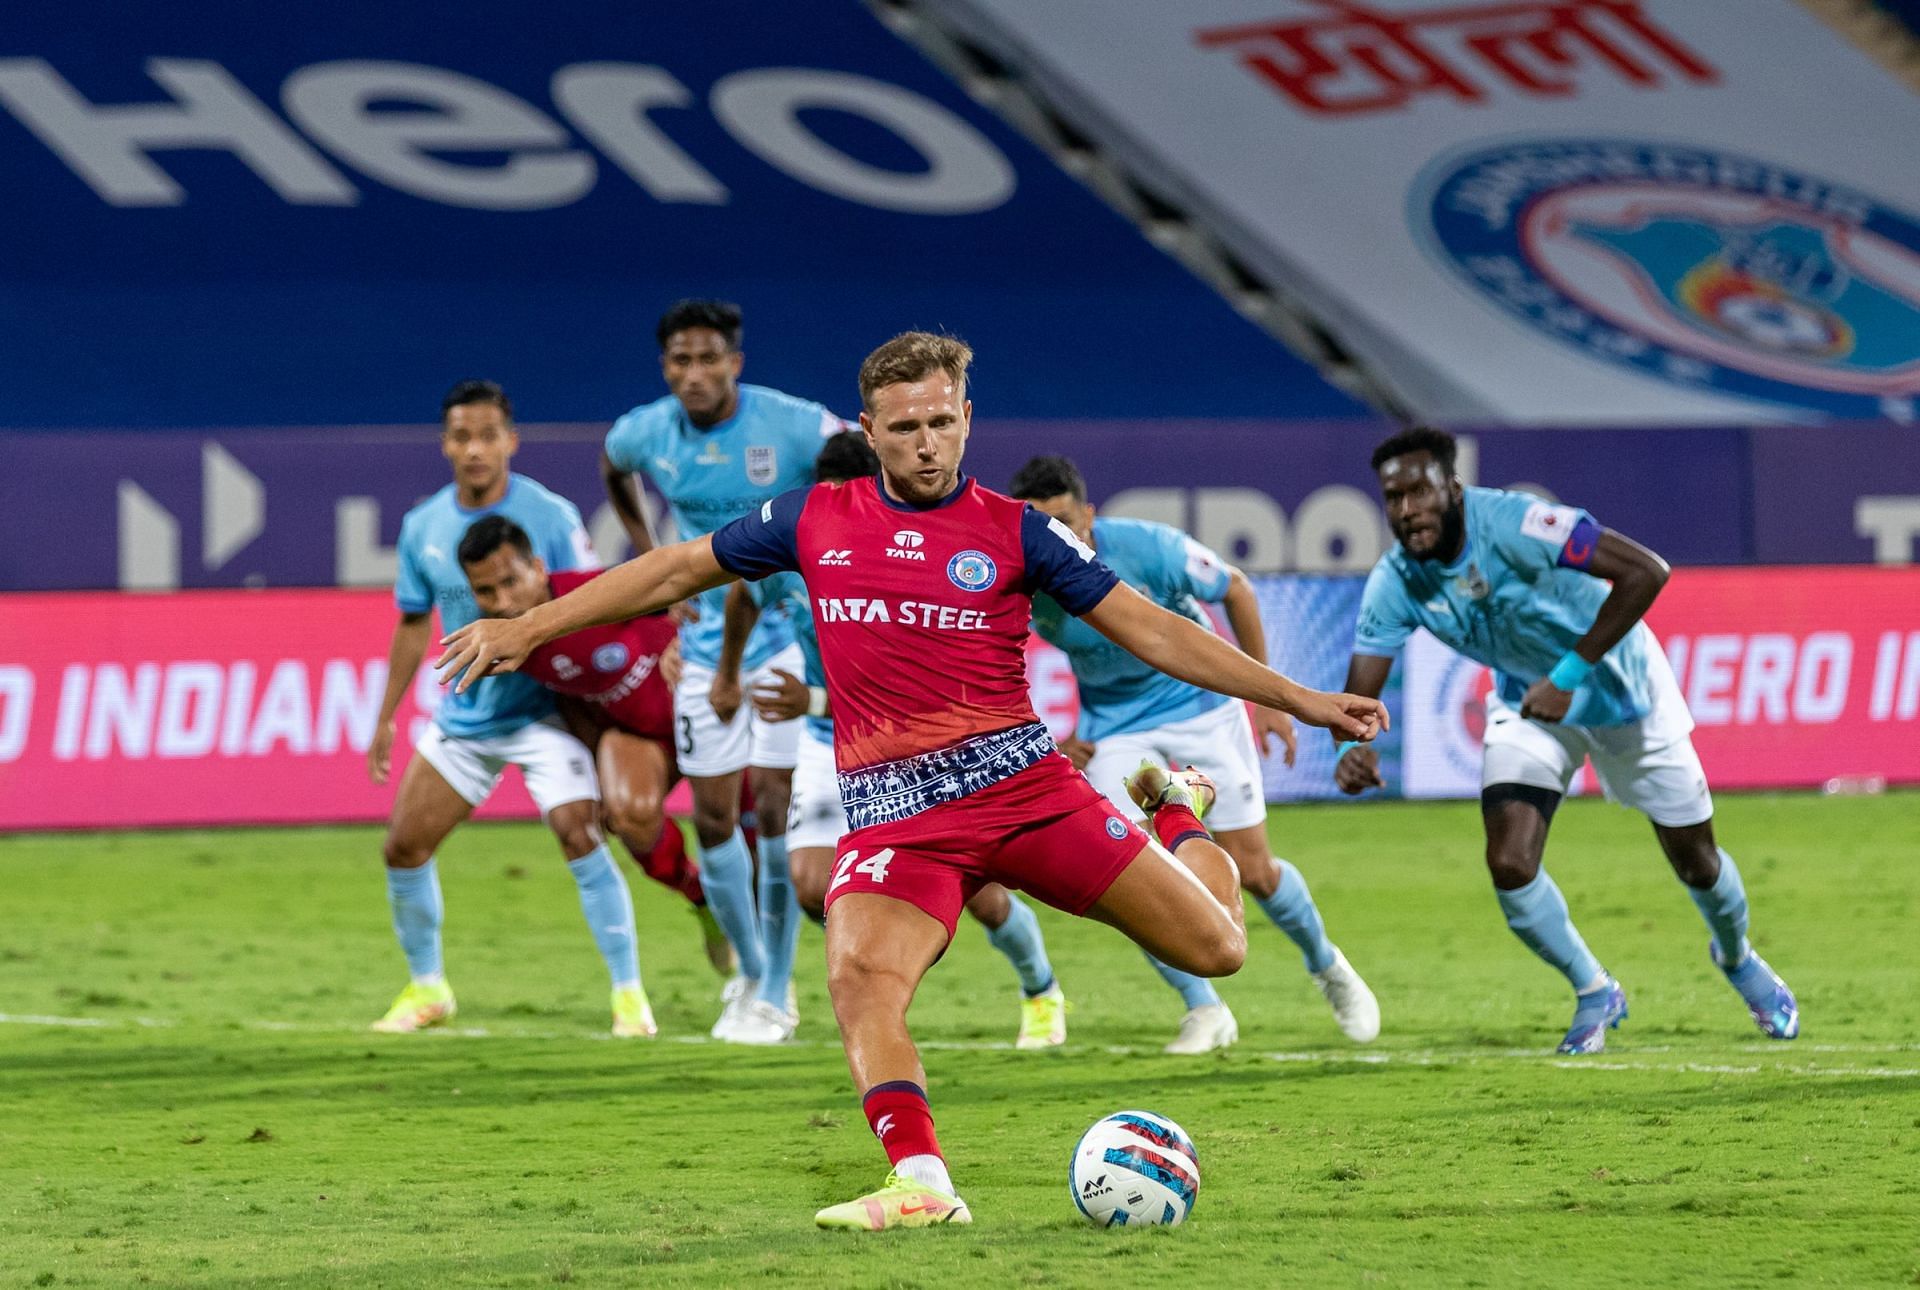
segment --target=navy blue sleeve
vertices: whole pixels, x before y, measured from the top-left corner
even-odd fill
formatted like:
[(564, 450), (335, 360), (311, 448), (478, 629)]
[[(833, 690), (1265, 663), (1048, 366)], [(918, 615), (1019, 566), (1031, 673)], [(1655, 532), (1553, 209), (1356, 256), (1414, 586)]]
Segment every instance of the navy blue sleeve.
[(1023, 512), (1021, 534), (1027, 591), (1045, 592), (1076, 617), (1085, 614), (1103, 600), (1119, 581), (1118, 576), (1063, 524), (1029, 506)]
[(752, 512), (723, 526), (712, 534), (712, 551), (722, 569), (753, 581), (783, 570), (798, 571), (797, 526), (811, 487), (791, 490), (774, 497)]

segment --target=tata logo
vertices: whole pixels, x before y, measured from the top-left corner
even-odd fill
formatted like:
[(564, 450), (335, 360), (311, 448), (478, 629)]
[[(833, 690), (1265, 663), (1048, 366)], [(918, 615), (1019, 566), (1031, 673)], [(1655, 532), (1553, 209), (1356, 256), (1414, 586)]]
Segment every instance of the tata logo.
[(924, 562), (927, 556), (918, 549), (924, 545), (924, 536), (916, 531), (903, 529), (895, 532), (892, 538), (893, 545), (887, 549), (886, 554), (889, 558)]
[[(92, 102), (48, 61), (33, 57), (0, 58), (0, 113), (10, 113), (105, 203), (121, 208), (187, 204), (189, 191), (153, 158), (181, 148), (218, 151), (249, 169), (268, 190), (290, 205), (379, 208), (361, 189), (378, 184), (445, 206), (518, 213), (571, 206), (599, 187), (616, 188), (630, 204), (665, 203), (721, 208), (740, 199), (680, 138), (732, 138), (727, 165), (751, 156), (793, 181), (834, 198), (886, 211), (945, 216), (986, 212), (1005, 203), (1017, 187), (1014, 167), (991, 141), (943, 106), (902, 86), (838, 70), (798, 67), (747, 68), (716, 77), (703, 95), (657, 64), (595, 60), (560, 67), (548, 78), (550, 105), (527, 100), (466, 72), (383, 57), (387, 50), (342, 48), (342, 59), (282, 69), (247, 68), (249, 84), (214, 60), (154, 56), (143, 63), (159, 90), (129, 95), (134, 102)], [(812, 128), (820, 114), (857, 117), (913, 155), (909, 164), (884, 168), (848, 154)], [(681, 129), (683, 113), (706, 107), (707, 128)], [(653, 118), (657, 109), (672, 109), (671, 129)]]
[(1599, 362), (1629, 367), (1678, 386), (1819, 410), (1836, 417), (1912, 419), (1920, 389), (1920, 218), (1855, 189), (1723, 151), (1629, 140), (1551, 139), (1480, 148), (1434, 166), (1421, 180), (1411, 205), (1416, 233), (1436, 260), (1490, 305)]
[(816, 563), (821, 566), (851, 567), (851, 549), (830, 549), (823, 552), (818, 558)]

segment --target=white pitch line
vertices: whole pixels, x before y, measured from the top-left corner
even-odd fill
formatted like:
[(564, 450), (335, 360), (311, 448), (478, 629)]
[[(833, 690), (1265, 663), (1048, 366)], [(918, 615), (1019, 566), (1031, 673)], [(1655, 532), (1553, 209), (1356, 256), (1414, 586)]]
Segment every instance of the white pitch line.
[(1631, 1070), (1710, 1074), (1747, 1075), (1776, 1073), (1804, 1077), (1856, 1077), (1906, 1079), (1920, 1077), (1920, 1068), (1776, 1066), (1735, 1066), (1701, 1063), (1652, 1063), (1565, 1058), (1552, 1060), (1551, 1064), (1562, 1069)]
[[(1735, 1065), (1680, 1061), (1643, 1061), (1641, 1057), (1674, 1052), (1671, 1045), (1634, 1048), (1620, 1057), (1566, 1058), (1530, 1048), (1478, 1048), (1389, 1051), (1359, 1049), (1280, 1051), (1249, 1054), (1269, 1062), (1375, 1066), (1447, 1067), (1522, 1061), (1566, 1070), (1629, 1071), (1746, 1076), (1770, 1074), (1817, 1078), (1850, 1077), (1885, 1079), (1920, 1079), (1920, 1068), (1819, 1066), (1798, 1063)], [(602, 1042), (612, 1038), (606, 1033), (469, 1026), (436, 1029), (419, 1036), (429, 1042), (460, 1039), (506, 1039), (560, 1042)], [(182, 1023), (170, 1019), (139, 1017), (128, 1020), (0, 1013), (0, 1024), (97, 1029), (125, 1027), (170, 1028)], [(238, 1023), (240, 1029), (264, 1033), (302, 1033), (368, 1036), (365, 1028), (358, 1025), (258, 1020)], [(1795, 1045), (1792, 1054), (1875, 1054), (1920, 1051), (1920, 1045), (1884, 1044)], [(918, 1043), (923, 1050), (957, 1052), (1011, 1052), (1014, 1045), (1001, 1041), (931, 1041)], [(1077, 1051), (1127, 1057), (1160, 1056), (1158, 1047), (1082, 1046)], [(723, 1047), (704, 1034), (663, 1035), (660, 1042)], [(797, 1040), (781, 1047), (838, 1050), (838, 1040)], [(1746, 1050), (1788, 1056), (1782, 1045), (1743, 1045)]]
[(31, 1014), (10, 1014), (0, 1013), (0, 1023), (55, 1027), (72, 1027), (91, 1028), (112, 1026), (119, 1023), (103, 1019), (91, 1018), (78, 1018)]

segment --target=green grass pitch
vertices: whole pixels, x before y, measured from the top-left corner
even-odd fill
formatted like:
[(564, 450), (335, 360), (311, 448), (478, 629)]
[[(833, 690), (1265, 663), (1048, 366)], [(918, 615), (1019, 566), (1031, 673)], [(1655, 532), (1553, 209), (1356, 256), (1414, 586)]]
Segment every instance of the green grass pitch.
[[(656, 1043), (606, 1041), (606, 979), (553, 844), (532, 826), (469, 827), (443, 851), (449, 971), (462, 1004), (458, 1033), (389, 1038), (364, 1032), (404, 980), (390, 931), (372, 828), (10, 838), (0, 851), (0, 1285), (637, 1285), (1024, 1286), (1913, 1285), (1920, 1272), (1920, 796), (1875, 799), (1726, 797), (1719, 831), (1748, 877), (1757, 943), (1800, 992), (1805, 1032), (1793, 1045), (1763, 1041), (1707, 960), (1705, 931), (1639, 818), (1599, 802), (1571, 802), (1558, 818), (1548, 860), (1591, 944), (1629, 989), (1633, 1017), (1599, 1059), (1558, 1061), (1548, 1054), (1570, 1012), (1565, 987), (1505, 932), (1483, 873), (1472, 804), (1289, 808), (1270, 817), (1276, 846), (1308, 873), (1334, 936), (1381, 996), (1386, 1029), (1369, 1049), (1344, 1044), (1288, 944), (1253, 911), (1249, 966), (1222, 989), (1241, 1020), (1240, 1046), (1201, 1061), (1159, 1056), (1180, 1004), (1112, 931), (1042, 912), (1052, 954), (1075, 1011), (1064, 1051), (1014, 1053), (1014, 978), (969, 924), (915, 1004), (939, 1128), (975, 1226), (869, 1236), (815, 1231), (813, 1209), (871, 1189), (886, 1171), (852, 1096), (823, 994), (820, 934), (809, 926), (800, 949), (801, 1043), (775, 1051), (726, 1049), (703, 1040), (718, 987), (679, 900), (634, 874), (645, 974), (665, 1033)], [(1071, 1144), (1098, 1116), (1134, 1105), (1172, 1115), (1196, 1137), (1204, 1182), (1191, 1222), (1177, 1230), (1094, 1231), (1075, 1215), (1064, 1181)]]

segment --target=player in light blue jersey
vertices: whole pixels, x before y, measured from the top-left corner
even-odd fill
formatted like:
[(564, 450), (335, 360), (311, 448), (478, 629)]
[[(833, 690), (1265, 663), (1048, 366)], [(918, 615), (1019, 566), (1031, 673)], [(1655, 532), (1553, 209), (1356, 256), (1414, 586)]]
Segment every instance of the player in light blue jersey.
[[(801, 724), (787, 832), (791, 870), (790, 889), (781, 892), (764, 868), (761, 877), (762, 929), (768, 945), (789, 944), (798, 931), (798, 918), (785, 913), (790, 903), (821, 920), (837, 845), (850, 828), (840, 797), (825, 676), (807, 590), (799, 574), (781, 571), (756, 582), (741, 582), (728, 589), (720, 664), (713, 693), (740, 701), (743, 648), (760, 614), (768, 610), (786, 610), (803, 660), (799, 676), (774, 667), (750, 695), (757, 714), (766, 720)], [(1053, 1047), (1065, 1043), (1067, 1002), (1051, 966), (1036, 916), (1025, 903), (997, 883), (988, 883), (966, 901), (966, 909), (987, 931), (989, 942), (1010, 961), (1020, 980), (1023, 998), (1016, 1049)], [(819, 482), (842, 483), (878, 473), (879, 459), (860, 432), (844, 432), (828, 438), (815, 463)]]
[[(401, 778), (383, 848), (393, 923), (412, 978), (375, 1030), (407, 1033), (447, 1021), (457, 1008), (441, 959), (442, 898), (434, 854), (446, 836), (488, 797), (507, 764), (520, 767), (528, 790), (559, 841), (613, 984), (614, 1034), (650, 1037), (654, 1026), (640, 982), (631, 897), (598, 827), (598, 794), (591, 753), (556, 720), (551, 695), (530, 677), (517, 674), (490, 678), (462, 693), (447, 689)], [(579, 512), (571, 503), (508, 468), (517, 444), (509, 399), (493, 382), (465, 381), (448, 393), (442, 407), (442, 450), (453, 469), (454, 481), (405, 514), (400, 530), (395, 598), (400, 614), (390, 649), (387, 686), (368, 756), (369, 774), (377, 785), (389, 780), (396, 715), (433, 635), (432, 614), (437, 608), (445, 635), (481, 617), (458, 552), (473, 522), (493, 513), (512, 519), (529, 535), (546, 566), (557, 571), (593, 567), (593, 555)]]
[[(1598, 961), (1572, 924), (1564, 898), (1541, 864), (1550, 820), (1584, 760), (1590, 759), (1608, 796), (1647, 815), (1664, 852), (1710, 929), (1710, 956), (1742, 998), (1763, 1034), (1791, 1040), (1799, 1031), (1796, 997), (1748, 943), (1748, 904), (1739, 869), (1714, 838), (1711, 795), (1690, 735), (1693, 723), (1659, 643), (1642, 620), (1670, 572), (1659, 556), (1575, 509), (1521, 493), (1464, 487), (1455, 472), (1455, 442), (1446, 433), (1421, 427), (1392, 437), (1372, 454), (1397, 546), (1376, 563), (1364, 590), (1347, 689), (1377, 697), (1400, 648), (1417, 627), (1496, 673), (1484, 740), (1482, 804), (1487, 862), (1507, 924), (1525, 945), (1565, 975), (1577, 995), (1575, 1012), (1560, 1053), (1597, 1053), (1628, 1012), (1623, 989)], [(1343, 743), (1335, 780), (1349, 794), (1382, 785), (1375, 752)]]
[[(1159, 673), (1042, 595), (1034, 597), (1034, 631), (1067, 654), (1079, 689), (1079, 725), (1060, 747), (1119, 810), (1138, 816), (1124, 783), (1143, 762), (1198, 769), (1213, 782), (1219, 795), (1207, 819), (1216, 841), (1235, 858), (1243, 888), (1300, 950), (1309, 973), (1349, 1039), (1369, 1043), (1379, 1032), (1379, 1007), (1369, 988), (1326, 934), (1322, 918), (1297, 867), (1270, 854), (1260, 750), (1246, 704)], [(1160, 605), (1212, 629), (1201, 603), (1222, 604), (1242, 651), (1265, 663), (1265, 637), (1256, 594), (1244, 575), (1186, 534), (1165, 524), (1096, 515), (1079, 470), (1064, 456), (1040, 456), (1017, 471), (1008, 492), (1061, 522), (1125, 582)], [(1211, 982), (1149, 958), (1187, 1006), (1169, 1053), (1199, 1053), (1228, 1046), (1237, 1038), (1237, 1022)], [(1286, 714), (1262, 710), (1256, 714), (1260, 745), (1280, 737), (1288, 764), (1293, 761), (1295, 732)]]
[[(764, 387), (742, 384), (741, 315), (735, 305), (692, 299), (672, 306), (656, 329), (669, 396), (632, 409), (615, 423), (606, 440), (602, 466), (608, 493), (638, 554), (656, 545), (635, 487), (635, 476), (644, 476), (664, 500), (680, 541), (703, 537), (789, 489), (812, 483), (814, 460), (824, 437), (845, 427), (827, 408)], [(729, 701), (712, 693), (723, 628), (725, 591), (704, 592), (682, 612), (681, 673), (674, 690), (677, 763), (691, 784), (703, 883), (710, 910), (732, 942), (741, 968), (724, 993), (725, 1007), (711, 1034), (728, 1042), (775, 1043), (789, 1036), (797, 1022), (790, 993), (791, 963), (769, 963), (754, 907), (753, 862), (739, 825), (740, 778), (747, 771), (755, 804), (761, 869), (786, 874), (786, 821), (799, 732), (795, 724), (768, 723), (735, 696)], [(796, 673), (801, 666), (784, 613), (764, 615), (745, 651), (749, 684), (767, 676), (774, 664)]]

